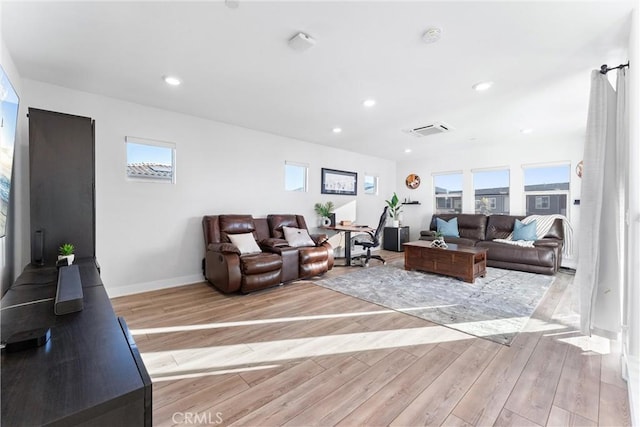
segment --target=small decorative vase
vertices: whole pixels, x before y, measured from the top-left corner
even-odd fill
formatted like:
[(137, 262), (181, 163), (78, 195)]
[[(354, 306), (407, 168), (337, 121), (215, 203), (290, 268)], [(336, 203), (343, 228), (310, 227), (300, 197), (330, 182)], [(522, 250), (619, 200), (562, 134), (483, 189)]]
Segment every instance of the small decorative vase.
[(400, 224), (399, 220), (393, 220), (392, 223), (392, 227), (397, 228), (401, 225)]
[(323, 227), (327, 227), (331, 225), (331, 219), (328, 217), (322, 217), (321, 219), (321, 223)]
[(58, 256), (58, 261), (60, 261), (64, 259), (66, 259), (67, 263), (67, 265), (72, 265), (75, 257), (75, 255), (73, 254), (65, 256), (61, 255)]
[(440, 238), (432, 241), (430, 246), (432, 247), (439, 248), (446, 248), (448, 247), (444, 240), (445, 239)]

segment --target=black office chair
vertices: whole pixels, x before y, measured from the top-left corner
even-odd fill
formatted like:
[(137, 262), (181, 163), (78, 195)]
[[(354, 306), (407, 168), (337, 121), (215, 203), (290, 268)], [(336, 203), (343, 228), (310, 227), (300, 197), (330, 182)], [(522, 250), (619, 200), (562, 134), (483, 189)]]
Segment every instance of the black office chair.
[(354, 245), (361, 246), (366, 249), (366, 254), (361, 255), (353, 258), (355, 260), (362, 260), (364, 257), (364, 262), (363, 266), (368, 266), (371, 258), (381, 260), (384, 265), (386, 262), (380, 255), (371, 255), (371, 249), (380, 246), (380, 236), (385, 225), (388, 213), (388, 206), (385, 206), (380, 218), (378, 226), (375, 231), (367, 231), (367, 234), (362, 234), (354, 236), (352, 239)]

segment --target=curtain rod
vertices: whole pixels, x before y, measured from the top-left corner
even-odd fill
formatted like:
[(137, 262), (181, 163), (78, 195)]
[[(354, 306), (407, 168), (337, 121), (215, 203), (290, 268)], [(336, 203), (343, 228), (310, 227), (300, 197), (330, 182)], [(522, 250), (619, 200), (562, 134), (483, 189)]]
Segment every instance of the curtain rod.
[(629, 62), (626, 63), (628, 64), (620, 64), (619, 66), (615, 67), (608, 68), (607, 64), (603, 64), (600, 68), (600, 73), (606, 75), (608, 71), (610, 71), (616, 69), (620, 69), (625, 67), (629, 67)]

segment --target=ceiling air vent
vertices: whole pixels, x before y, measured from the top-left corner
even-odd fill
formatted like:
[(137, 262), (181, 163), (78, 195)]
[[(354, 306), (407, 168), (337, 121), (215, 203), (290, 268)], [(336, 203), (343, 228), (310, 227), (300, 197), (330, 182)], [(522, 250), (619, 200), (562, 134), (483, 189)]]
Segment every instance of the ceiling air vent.
[(417, 137), (421, 137), (436, 134), (444, 133), (448, 132), (453, 129), (448, 125), (441, 122), (436, 122), (431, 124), (414, 128), (407, 131), (406, 132), (411, 134)]

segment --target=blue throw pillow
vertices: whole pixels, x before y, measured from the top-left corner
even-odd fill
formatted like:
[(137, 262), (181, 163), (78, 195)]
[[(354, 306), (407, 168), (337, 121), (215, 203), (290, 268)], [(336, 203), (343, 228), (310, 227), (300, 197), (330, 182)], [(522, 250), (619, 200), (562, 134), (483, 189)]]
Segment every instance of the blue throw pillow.
[(436, 218), (437, 231), (441, 233), (445, 237), (460, 237), (459, 235), (457, 217), (455, 217), (450, 220), (446, 221), (440, 218)]
[(529, 241), (533, 241), (537, 240), (536, 225), (536, 220), (533, 220), (531, 223), (527, 224), (522, 223), (520, 220), (516, 219), (514, 226), (513, 234), (512, 239), (515, 241), (520, 240)]

